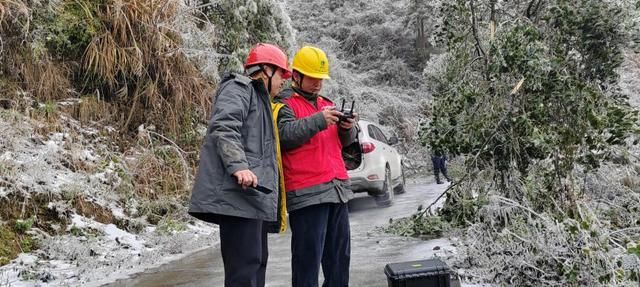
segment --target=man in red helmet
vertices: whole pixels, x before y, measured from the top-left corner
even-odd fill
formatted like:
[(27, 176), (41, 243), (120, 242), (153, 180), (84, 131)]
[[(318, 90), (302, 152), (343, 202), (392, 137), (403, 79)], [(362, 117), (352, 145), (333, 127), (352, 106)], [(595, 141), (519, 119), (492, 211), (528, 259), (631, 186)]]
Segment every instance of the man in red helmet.
[(215, 98), (215, 103), (204, 144), (201, 150), (199, 166), (192, 192), (189, 214), (199, 219), (220, 225), (221, 250), (225, 272), (225, 286), (264, 286), (267, 260), (267, 232), (278, 232), (280, 225), (279, 208), (279, 176), (276, 151), (276, 144), (270, 99), (278, 94), (285, 80), (291, 76), (286, 55), (279, 47), (268, 44), (259, 44), (250, 51), (245, 64), (246, 75), (232, 74), (223, 77)]

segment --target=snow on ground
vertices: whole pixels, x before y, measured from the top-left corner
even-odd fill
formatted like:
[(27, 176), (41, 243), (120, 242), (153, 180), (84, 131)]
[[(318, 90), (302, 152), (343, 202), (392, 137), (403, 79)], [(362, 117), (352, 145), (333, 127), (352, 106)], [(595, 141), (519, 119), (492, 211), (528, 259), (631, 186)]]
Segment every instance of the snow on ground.
[[(88, 234), (56, 236), (43, 240), (41, 249), (32, 254), (22, 254), (8, 265), (0, 267), (0, 286), (99, 286), (178, 259), (216, 244), (218, 239), (217, 228), (198, 222), (188, 225), (185, 232), (166, 234), (156, 232), (154, 227), (138, 235), (124, 231), (111, 224), (103, 224), (78, 215), (73, 215), (71, 228), (77, 228)], [(88, 230), (94, 230), (95, 234), (90, 234)]]
[[(41, 123), (14, 111), (2, 110), (0, 114), (0, 173), (0, 179), (5, 181), (0, 188), (0, 198), (12, 195), (31, 196), (38, 194), (48, 194), (54, 198), (46, 207), (68, 217), (68, 227), (57, 236), (39, 235), (37, 243), (39, 248), (31, 253), (24, 253), (7, 265), (0, 267), (0, 286), (98, 286), (171, 261), (216, 244), (218, 240), (217, 228), (198, 221), (187, 223), (179, 222), (181, 229), (160, 230), (139, 218), (131, 218), (126, 215), (135, 213), (124, 209), (119, 202), (119, 196), (114, 190), (121, 182), (117, 171), (119, 167), (109, 159), (114, 153), (108, 146), (108, 139), (100, 137), (97, 130), (80, 126), (75, 120), (61, 116), (62, 131), (53, 131), (44, 136), (37, 130)], [(134, 234), (121, 229), (113, 223), (105, 224), (98, 222), (99, 219), (83, 217), (70, 203), (67, 193), (78, 194), (91, 203), (105, 209), (114, 220), (140, 221), (145, 226), (139, 234)], [(108, 153), (110, 157), (101, 156)]]

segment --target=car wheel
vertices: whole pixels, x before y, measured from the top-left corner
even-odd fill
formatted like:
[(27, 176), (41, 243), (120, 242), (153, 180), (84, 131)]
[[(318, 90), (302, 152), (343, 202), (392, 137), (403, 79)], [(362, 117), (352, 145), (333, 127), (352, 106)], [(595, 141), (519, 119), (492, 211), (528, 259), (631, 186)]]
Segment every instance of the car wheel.
[(392, 181), (390, 168), (387, 165), (385, 172), (385, 179), (383, 188), (384, 192), (384, 194), (379, 197), (376, 198), (376, 205), (384, 207), (392, 205), (394, 197), (393, 185)]
[(405, 193), (406, 189), (406, 180), (403, 166), (401, 164), (401, 180), (400, 184), (395, 190), (396, 193), (399, 194)]

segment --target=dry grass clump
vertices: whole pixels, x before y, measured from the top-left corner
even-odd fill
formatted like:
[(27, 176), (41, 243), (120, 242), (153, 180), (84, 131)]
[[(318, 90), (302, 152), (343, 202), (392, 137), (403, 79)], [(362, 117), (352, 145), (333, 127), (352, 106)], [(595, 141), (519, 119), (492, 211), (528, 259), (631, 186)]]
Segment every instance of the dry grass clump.
[(25, 58), (17, 72), (22, 76), (23, 86), (37, 98), (41, 101), (52, 101), (68, 98), (72, 93), (71, 89), (72, 85), (69, 79), (71, 72), (65, 63), (55, 62), (48, 58), (43, 59), (38, 61), (30, 58)]
[[(139, 125), (152, 123), (163, 133), (175, 139), (185, 130), (193, 130), (196, 123), (205, 120), (211, 105), (212, 86), (186, 57), (182, 51), (181, 37), (176, 26), (181, 2), (176, 0), (63, 0), (59, 2), (35, 2), (16, 0), (0, 0), (0, 36), (3, 62), (0, 66), (0, 88), (15, 90), (6, 92), (11, 96), (19, 91), (33, 95), (40, 102), (54, 101), (74, 97), (84, 97), (74, 115), (82, 121), (108, 120), (119, 126), (123, 134), (134, 132)], [(103, 100), (113, 104), (100, 104)]]
[(161, 147), (149, 149), (138, 155), (128, 163), (129, 169), (132, 175), (134, 184), (134, 192), (139, 197), (154, 200), (166, 197), (180, 199), (186, 199), (190, 187), (191, 175), (191, 171), (185, 160), (182, 156), (179, 151), (169, 146), (163, 146)]
[[(45, 135), (65, 129), (65, 121), (59, 120), (62, 114), (69, 113), (82, 124), (115, 126), (119, 133), (108, 133), (120, 145), (121, 151), (136, 150), (135, 136), (139, 127), (155, 127), (153, 138), (165, 144), (169, 143), (170, 148), (146, 146), (135, 156), (136, 160), (127, 167), (127, 180), (137, 196), (151, 200), (172, 196), (183, 198), (188, 194), (188, 186), (192, 176), (192, 166), (197, 162), (197, 149), (201, 142), (201, 135), (195, 130), (198, 124), (206, 121), (212, 102), (213, 86), (184, 54), (178, 25), (185, 17), (179, 13), (190, 13), (179, 0), (66, 0), (56, 1), (0, 0), (0, 100), (16, 110), (22, 110), (40, 122), (35, 132)], [(67, 165), (70, 169), (93, 169), (70, 159)], [(34, 99), (29, 102), (23, 98)]]
[(30, 13), (29, 8), (23, 1), (19, 0), (0, 0), (0, 28), (2, 28), (10, 21), (15, 18), (28, 15)]
[(124, 128), (131, 130), (141, 124), (150, 121), (160, 125), (160, 129), (176, 135), (185, 127), (183, 123), (191, 121), (183, 117), (194, 115), (185, 111), (196, 109), (202, 118), (208, 111), (211, 104), (209, 97), (212, 88), (206, 81), (193, 64), (189, 62), (180, 50), (180, 36), (170, 26), (177, 15), (179, 2), (172, 0), (149, 1), (141, 0), (110, 0), (95, 16), (101, 19), (103, 26), (95, 38), (89, 43), (83, 58), (83, 65), (90, 75), (103, 79), (108, 87), (115, 91), (122, 112), (120, 122)]
[(113, 104), (102, 100), (100, 96), (83, 96), (80, 100), (76, 105), (73, 105), (73, 109), (71, 112), (72, 116), (77, 119), (82, 123), (97, 122), (101, 122), (108, 123), (112, 120), (114, 115), (117, 111)]

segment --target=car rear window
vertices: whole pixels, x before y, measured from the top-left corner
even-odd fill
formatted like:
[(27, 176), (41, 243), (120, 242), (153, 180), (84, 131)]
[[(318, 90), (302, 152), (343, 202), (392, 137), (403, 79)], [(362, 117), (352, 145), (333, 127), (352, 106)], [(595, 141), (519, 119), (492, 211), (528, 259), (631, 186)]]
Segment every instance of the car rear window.
[(386, 144), (388, 144), (388, 141), (386, 137), (382, 131), (377, 127), (373, 125), (369, 125), (368, 127), (369, 135), (373, 138), (377, 140)]

